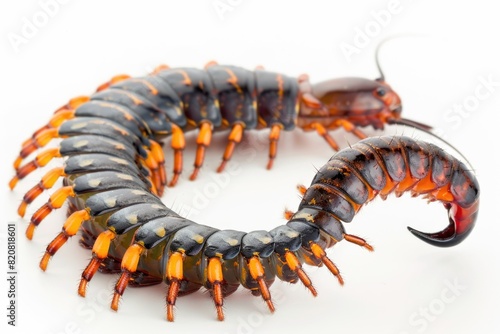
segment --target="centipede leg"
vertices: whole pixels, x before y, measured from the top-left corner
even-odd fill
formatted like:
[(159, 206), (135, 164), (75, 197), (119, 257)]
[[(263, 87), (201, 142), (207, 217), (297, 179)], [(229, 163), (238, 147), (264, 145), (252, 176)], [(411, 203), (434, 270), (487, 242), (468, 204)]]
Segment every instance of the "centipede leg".
[(344, 285), (344, 281), (341, 275), (339, 270), (333, 262), (327, 257), (325, 252), (322, 247), (315, 243), (311, 243), (311, 250), (313, 254), (317, 259), (321, 260), (323, 264), (327, 267), (334, 276), (336, 276), (338, 281), (340, 285)]
[(67, 186), (60, 188), (52, 194), (46, 204), (45, 204), (36, 211), (31, 218), (30, 223), (26, 231), (27, 238), (31, 240), (33, 236), (34, 230), (41, 222), (47, 215), (55, 209), (61, 208), (64, 203), (68, 197), (74, 197), (75, 193), (72, 186)]
[[(78, 96), (68, 101), (68, 103), (62, 106), (55, 111), (53, 116), (47, 124), (41, 127), (33, 133), (31, 137), (22, 143), (22, 147), (30, 143), (37, 135), (43, 131), (48, 129), (57, 127), (62, 124), (63, 121), (73, 118), (75, 109), (82, 104), (89, 101), (91, 99), (87, 96)], [(14, 168), (17, 169), (21, 162), (16, 161), (14, 164)]]
[(275, 311), (275, 308), (271, 298), (271, 295), (268, 287), (264, 279), (264, 269), (262, 265), (258, 256), (254, 256), (250, 258), (249, 257), (248, 262), (249, 272), (253, 279), (256, 280), (259, 286), (259, 289), (263, 299), (266, 303), (270, 311), (273, 312)]
[(241, 141), (243, 133), (243, 125), (239, 123), (234, 125), (228, 137), (228, 142), (220, 165), (217, 170), (218, 173), (221, 173), (224, 169), (226, 164), (231, 158), (233, 154), (235, 146)]
[(271, 128), (269, 139), (270, 143), (269, 144), (269, 160), (267, 165), (267, 169), (271, 169), (273, 165), (273, 163), (277, 153), (277, 144), (280, 136), (280, 132), (282, 128), (282, 126), (278, 124), (274, 124)]
[(183, 276), (183, 257), (184, 255), (180, 252), (175, 252), (170, 255), (167, 267), (166, 273), (166, 277), (169, 282), (169, 288), (167, 294), (166, 300), (167, 304), (167, 320), (173, 323), (174, 319), (174, 308), (176, 300), (179, 294), (180, 287)]
[(152, 140), (150, 141), (151, 145), (151, 153), (155, 160), (158, 164), (159, 166), (158, 170), (160, 181), (158, 185), (157, 186), (158, 192), (160, 196), (162, 195), (164, 188), (167, 184), (167, 177), (165, 167), (165, 159), (162, 148), (161, 148), (160, 144), (155, 141)]
[(288, 220), (290, 220), (293, 216), (296, 213), (290, 210), (286, 209), (285, 209), (283, 214), (285, 219)]
[(211, 283), (213, 291), (213, 298), (217, 313), (217, 317), (219, 321), (224, 321), (223, 304), (223, 298), (222, 287), (221, 285), (223, 281), (223, 277), (222, 264), (220, 258), (214, 257), (209, 259), (207, 275), (208, 275), (208, 281)]
[(172, 127), (172, 133), (171, 146), (174, 151), (174, 159), (173, 176), (171, 182), (169, 183), (169, 187), (173, 187), (177, 182), (182, 171), (183, 167), (183, 151), (185, 147), (185, 138), (182, 129), (174, 125)]
[(85, 297), (87, 285), (97, 271), (101, 263), (107, 258), (111, 242), (115, 238), (116, 234), (112, 230), (107, 230), (99, 234), (94, 243), (92, 250), (92, 258), (89, 263), (85, 269), (82, 273), (80, 282), (78, 290), (78, 294), (83, 297)]
[(77, 211), (70, 215), (63, 226), (62, 231), (55, 237), (51, 243), (47, 246), (46, 251), (40, 263), (40, 268), (44, 271), (46, 270), (48, 263), (51, 258), (66, 242), (69, 238), (75, 235), (78, 231), (82, 223), (87, 220), (92, 219), (88, 211), (84, 209), (84, 210)]
[(194, 169), (190, 177), (191, 181), (195, 180), (201, 167), (202, 167), (204, 159), (206, 149), (210, 144), (212, 136), (212, 125), (207, 122), (203, 122), (200, 126), (199, 134), (197, 138), (197, 148), (195, 160), (194, 165)]
[(159, 186), (161, 190), (162, 188), (162, 182), (161, 171), (160, 173), (161, 168), (155, 158), (149, 150), (147, 158), (142, 160), (143, 165), (145, 165), (151, 173), (152, 188), (151, 191), (157, 195), (161, 196), (162, 195), (158, 193), (158, 188)]
[(297, 275), (301, 281), (309, 290), (312, 294), (313, 296), (317, 296), (317, 292), (312, 284), (312, 282), (308, 276), (304, 271), (298, 259), (294, 254), (293, 252), (289, 251), (288, 250), (285, 254), (285, 258), (288, 265), (292, 271), (296, 272)]
[(363, 247), (369, 251), (374, 251), (374, 247), (369, 244), (364, 239), (357, 236), (348, 234), (344, 234), (343, 236), (345, 240), (351, 243), (353, 243), (362, 247)]
[(128, 248), (123, 257), (121, 264), (122, 269), (122, 273), (115, 286), (115, 290), (111, 304), (111, 309), (117, 311), (120, 298), (123, 294), (128, 284), (132, 274), (137, 270), (138, 263), (144, 247), (138, 244), (134, 244)]
[(315, 129), (319, 135), (323, 137), (332, 148), (333, 149), (336, 151), (340, 150), (339, 149), (339, 145), (336, 142), (329, 134), (327, 130), (322, 124), (318, 123), (313, 123), (312, 125), (311, 123), (311, 127)]
[(300, 185), (296, 185), (298, 186), (296, 187), (299, 192), (303, 197), (305, 193), (306, 193), (307, 189), (307, 187), (301, 184), (298, 184)]
[(21, 203), (18, 208), (18, 213), (22, 218), (25, 215), (27, 206), (31, 203), (45, 190), (52, 188), (56, 181), (62, 176), (66, 176), (64, 171), (64, 167), (55, 167), (49, 171), (44, 175), (39, 183), (32, 188), (25, 194)]
[(356, 127), (354, 124), (344, 119), (341, 119), (334, 122), (335, 127), (336, 126), (341, 126), (347, 131), (352, 133), (358, 137), (358, 138), (363, 139), (367, 138), (367, 135)]
[(17, 169), (16, 174), (10, 181), (9, 184), (10, 189), (14, 189), (18, 181), (22, 179), (38, 168), (43, 167), (50, 162), (53, 158), (57, 157), (61, 157), (60, 153), (59, 148), (52, 148), (44, 151), (38, 154), (35, 159)]

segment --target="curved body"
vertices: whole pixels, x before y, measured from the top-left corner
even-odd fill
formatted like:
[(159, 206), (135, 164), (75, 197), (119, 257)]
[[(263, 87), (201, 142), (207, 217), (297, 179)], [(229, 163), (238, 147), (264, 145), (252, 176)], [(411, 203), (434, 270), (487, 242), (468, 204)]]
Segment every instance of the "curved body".
[[(128, 284), (140, 286), (164, 282), (169, 285), (167, 297), (167, 320), (173, 320), (173, 309), (177, 296), (192, 292), (204, 287), (211, 290), (219, 320), (223, 319), (223, 297), (232, 293), (241, 285), (264, 299), (270, 310), (274, 310), (269, 288), (275, 278), (294, 283), (300, 280), (315, 295), (315, 290), (301, 264), (326, 266), (342, 284), (343, 280), (334, 263), (326, 256), (325, 249), (344, 239), (372, 250), (363, 239), (346, 233), (342, 222), (350, 222), (363, 205), (379, 194), (384, 198), (393, 191), (398, 195), (408, 191), (443, 203), (449, 212), (450, 225), (443, 231), (431, 234), (410, 230), (417, 236), (435, 245), (450, 246), (461, 242), (473, 228), (478, 210), (479, 188), (476, 180), (460, 161), (433, 145), (403, 137), (387, 137), (366, 139), (338, 153), (315, 176), (297, 211), (286, 224), (267, 231), (242, 232), (201, 225), (180, 216), (165, 206), (159, 197), (166, 183), (162, 150), (156, 142), (166, 135), (172, 135), (172, 146), (177, 153), (183, 150), (182, 129), (199, 128), (198, 153), (202, 158), (212, 127), (234, 126), (229, 141), (237, 142), (237, 124), (250, 127), (272, 125), (286, 129), (294, 126), (297, 111), (308, 113), (297, 105), (297, 86), (292, 79), (268, 72), (248, 72), (232, 67), (214, 66), (205, 71), (186, 69), (164, 69), (149, 77), (124, 79), (101, 86), (98, 92), (88, 98), (75, 99), (57, 111), (50, 122), (25, 143), (16, 164), (17, 172), (10, 185), (14, 187), (17, 181), (56, 157), (66, 157), (65, 165), (51, 169), (24, 197), (18, 213), (23, 216), (27, 206), (43, 191), (52, 187), (60, 177), (64, 178), (63, 184), (32, 217), (26, 235), (31, 239), (35, 229), (51, 211), (69, 202), (68, 217), (61, 232), (48, 246), (40, 265), (45, 270), (49, 260), (70, 237), (81, 231), (81, 245), (92, 249), (92, 259), (83, 274), (78, 293), (85, 296), (87, 284), (96, 272), (121, 272), (111, 306), (116, 311), (120, 297)], [(41, 151), (34, 160), (21, 166), (21, 160), (56, 137), (64, 138), (58, 147)], [(331, 105), (327, 97), (331, 92), (318, 97)], [(276, 134), (271, 130), (270, 140), (276, 144)], [(175, 162), (174, 175), (180, 174), (179, 165)], [(308, 99), (307, 86), (300, 91)]]

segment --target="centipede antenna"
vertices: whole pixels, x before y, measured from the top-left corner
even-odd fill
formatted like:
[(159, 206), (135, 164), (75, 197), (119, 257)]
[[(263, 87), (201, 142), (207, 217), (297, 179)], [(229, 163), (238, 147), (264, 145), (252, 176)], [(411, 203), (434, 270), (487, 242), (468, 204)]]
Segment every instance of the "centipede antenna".
[(380, 51), (383, 45), (387, 42), (394, 39), (402, 37), (406, 37), (411, 36), (416, 37), (420, 37), (424, 36), (422, 34), (410, 33), (400, 33), (402, 34), (398, 34), (390, 36), (382, 40), (377, 46), (375, 52), (375, 60), (378, 71), (380, 76), (377, 80), (378, 81), (385, 81), (385, 76), (382, 70), (380, 63)]
[(384, 39), (382, 42), (377, 45), (375, 52), (375, 60), (377, 68), (379, 73), (379, 78), (376, 80), (379, 81), (385, 81), (385, 76), (382, 70), (380, 63), (380, 50), (382, 46), (388, 39)]

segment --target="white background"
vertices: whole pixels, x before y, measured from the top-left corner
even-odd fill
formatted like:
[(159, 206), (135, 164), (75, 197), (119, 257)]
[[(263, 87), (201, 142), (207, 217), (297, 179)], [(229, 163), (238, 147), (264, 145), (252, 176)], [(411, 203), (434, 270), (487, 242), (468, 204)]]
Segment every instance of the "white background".
[[(500, 93), (499, 11), (488, 1), (400, 1), (390, 16), (381, 15), (390, 6), (388, 1), (213, 1), (68, 1), (47, 17), (40, 2), (30, 1), (2, 3), (0, 11), (2, 55), (0, 80), (2, 96), (2, 197), (2, 272), (6, 273), (6, 223), (17, 223), (18, 279), (18, 327), (10, 332), (31, 330), (41, 333), (152, 332), (187, 333), (259, 333), (331, 331), (342, 333), (498, 333), (500, 329), (498, 238), (498, 167), (500, 163), (497, 140)], [(29, 208), (25, 220), (15, 214), (24, 193), (39, 180), (40, 174), (31, 175), (11, 193), (6, 185), (13, 173), (11, 165), (23, 140), (48, 120), (53, 111), (72, 97), (93, 92), (96, 86), (116, 74), (144, 75), (158, 64), (201, 67), (210, 60), (252, 68), (258, 65), (293, 76), (308, 72), (313, 82), (344, 76), (377, 77), (373, 51), (383, 38), (400, 34), (407, 35), (387, 42), (381, 52), (381, 61), (388, 81), (403, 99), (403, 116), (433, 125), (471, 161), (481, 185), (481, 207), (476, 229), (464, 243), (449, 249), (434, 248), (412, 237), (405, 228), (411, 226), (427, 231), (437, 231), (446, 225), (446, 214), (441, 205), (406, 196), (370, 203), (346, 227), (348, 232), (368, 239), (376, 249), (373, 254), (343, 241), (327, 252), (342, 271), (346, 284), (342, 288), (325, 268), (306, 268), (320, 295), (313, 299), (304, 287), (276, 282), (271, 288), (277, 310), (271, 317), (262, 301), (241, 289), (225, 300), (225, 322), (217, 322), (210, 295), (200, 292), (177, 300), (175, 323), (165, 321), (165, 285), (126, 290), (117, 314), (108, 307), (116, 276), (97, 274), (84, 299), (75, 294), (80, 275), (91, 254), (79, 246), (76, 237), (69, 241), (52, 260), (45, 274), (37, 266), (45, 247), (59, 231), (64, 219), (64, 209), (52, 214), (38, 227), (32, 242), (23, 237), (29, 216), (48, 198), (46, 193)], [(333, 154), (321, 137), (298, 130), (282, 135), (274, 168), (267, 172), (267, 131), (248, 132), (231, 166), (234, 173), (217, 179), (216, 169), (225, 146), (224, 134), (216, 135), (197, 183), (188, 182), (193, 156), (193, 135), (188, 135), (185, 170), (177, 188), (166, 191), (165, 202), (199, 223), (242, 230), (269, 229), (285, 222), (281, 215), (285, 207), (295, 210), (300, 200), (294, 185), (309, 183), (317, 169)], [(385, 132), (364, 129), (368, 134), (401, 133), (424, 139), (425, 135), (400, 127), (388, 127)], [(1, 278), (2, 326), (6, 327), (7, 286)], [(341, 130), (332, 133), (343, 148), (357, 139)], [(358, 53), (348, 58), (340, 49), (347, 44), (359, 46)], [(28, 36), (22, 27), (33, 22), (40, 26)], [(171, 150), (166, 145), (167, 169), (172, 169)], [(255, 147), (254, 155), (241, 153), (243, 147)], [(363, 42), (358, 35), (368, 28), (370, 35)], [(481, 80), (494, 81), (489, 92)], [(219, 13), (215, 5), (230, 7)], [(465, 113), (456, 113), (454, 105), (461, 107)]]

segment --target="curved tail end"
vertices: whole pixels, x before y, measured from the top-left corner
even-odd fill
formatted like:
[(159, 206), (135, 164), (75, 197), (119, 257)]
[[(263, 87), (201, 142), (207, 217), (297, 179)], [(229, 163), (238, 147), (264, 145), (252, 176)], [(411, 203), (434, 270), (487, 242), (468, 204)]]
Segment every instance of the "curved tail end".
[(457, 245), (467, 238), (475, 226), (478, 210), (478, 200), (472, 206), (466, 209), (458, 207), (452, 208), (449, 211), (449, 224), (446, 228), (439, 232), (429, 233), (419, 231), (410, 227), (407, 227), (412, 234), (421, 240), (435, 246), (442, 247), (451, 247)]

